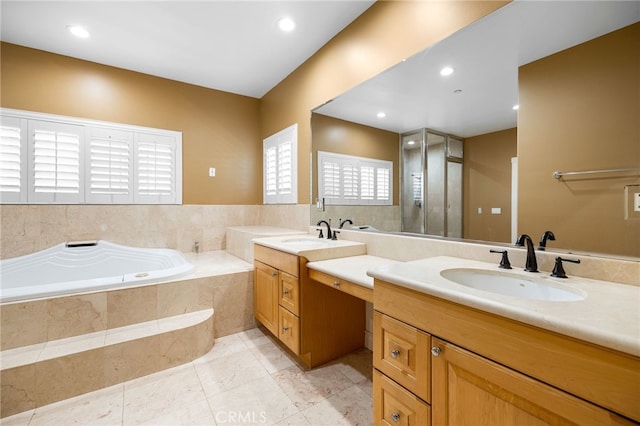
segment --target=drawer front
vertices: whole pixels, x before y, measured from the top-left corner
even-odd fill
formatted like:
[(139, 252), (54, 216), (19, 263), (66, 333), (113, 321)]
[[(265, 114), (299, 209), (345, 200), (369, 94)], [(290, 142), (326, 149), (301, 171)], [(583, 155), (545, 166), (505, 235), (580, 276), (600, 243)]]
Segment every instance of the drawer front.
[(299, 261), (298, 256), (256, 244), (254, 244), (254, 259), (297, 277), (299, 274)]
[(431, 411), (429, 406), (418, 398), (375, 369), (373, 373), (374, 425), (397, 426), (429, 426), (431, 423)]
[(299, 355), (300, 330), (299, 325), (299, 318), (287, 310), (282, 307), (279, 307), (279, 325), (278, 336), (282, 343), (283, 343), (297, 355)]
[(285, 308), (295, 315), (299, 315), (299, 282), (298, 278), (283, 272), (280, 272), (279, 283), (279, 305)]
[(373, 303), (373, 289), (356, 284), (313, 269), (309, 269), (309, 278), (318, 282), (334, 288), (371, 303)]
[(430, 380), (431, 358), (430, 354), (431, 336), (424, 332), (378, 312), (374, 310), (374, 348), (373, 361), (376, 368), (427, 402), (431, 401), (430, 388)]

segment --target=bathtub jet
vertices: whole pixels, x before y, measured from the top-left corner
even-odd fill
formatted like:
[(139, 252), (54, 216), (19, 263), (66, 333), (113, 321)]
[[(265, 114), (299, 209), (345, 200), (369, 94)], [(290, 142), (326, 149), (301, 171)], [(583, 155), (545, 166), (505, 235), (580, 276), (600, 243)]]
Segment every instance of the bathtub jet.
[(0, 303), (22, 300), (124, 287), (167, 281), (183, 277), (193, 272), (194, 266), (186, 260), (180, 252), (170, 249), (128, 247), (101, 240), (62, 243), (42, 251), (19, 257), (0, 260)]

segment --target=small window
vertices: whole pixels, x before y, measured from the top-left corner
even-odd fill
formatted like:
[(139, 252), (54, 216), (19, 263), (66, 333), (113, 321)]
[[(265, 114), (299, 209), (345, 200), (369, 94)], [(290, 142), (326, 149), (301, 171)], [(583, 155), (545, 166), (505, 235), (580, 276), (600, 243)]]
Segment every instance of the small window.
[(392, 205), (392, 180), (393, 162), (387, 161), (318, 151), (318, 181), (320, 198), (324, 198), (326, 204), (333, 205)]
[(297, 204), (297, 123), (263, 140), (263, 180), (264, 184), (263, 193), (263, 200), (264, 204)]

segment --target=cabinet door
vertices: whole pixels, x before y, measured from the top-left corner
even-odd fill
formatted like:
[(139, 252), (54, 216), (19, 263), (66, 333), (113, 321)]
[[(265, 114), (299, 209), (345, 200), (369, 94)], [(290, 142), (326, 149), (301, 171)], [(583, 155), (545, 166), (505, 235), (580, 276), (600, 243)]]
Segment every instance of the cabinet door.
[(255, 260), (254, 279), (254, 314), (256, 319), (275, 335), (278, 336), (278, 270)]
[(282, 343), (284, 343), (291, 351), (297, 355), (299, 355), (300, 329), (299, 322), (299, 318), (287, 310), (279, 306), (279, 325), (278, 336)]
[(429, 406), (417, 397), (384, 375), (374, 369), (373, 375), (374, 425), (397, 426), (429, 426), (431, 418)]
[(299, 315), (299, 283), (298, 278), (294, 276), (281, 271), (280, 270), (279, 281), (279, 304), (295, 315)]
[(374, 346), (373, 363), (376, 368), (424, 400), (430, 403), (430, 354), (431, 340), (430, 335), (409, 325), (375, 311), (374, 316)]
[(516, 425), (520, 426), (552, 424), (557, 425), (614, 425), (627, 424), (626, 420), (610, 412), (475, 354), (462, 349), (452, 344), (433, 338), (432, 342), (435, 352), (432, 358), (433, 387), (432, 392), (432, 420), (434, 425), (466, 425), (483, 426)]

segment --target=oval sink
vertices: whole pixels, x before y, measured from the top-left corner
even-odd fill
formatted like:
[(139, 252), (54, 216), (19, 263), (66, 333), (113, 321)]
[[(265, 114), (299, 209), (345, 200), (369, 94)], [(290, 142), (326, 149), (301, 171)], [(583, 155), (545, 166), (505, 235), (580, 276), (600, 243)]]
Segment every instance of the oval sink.
[(283, 240), (282, 243), (289, 244), (294, 244), (298, 246), (302, 246), (312, 248), (316, 248), (325, 247), (329, 245), (330, 240), (326, 240), (317, 238), (293, 238), (291, 239)]
[(531, 278), (505, 272), (474, 269), (450, 269), (445, 270), (440, 273), (442, 277), (459, 284), (472, 288), (484, 291), (503, 295), (519, 297), (529, 299), (549, 301), (575, 301), (582, 300), (586, 297), (576, 289), (560, 284), (547, 282), (543, 279), (531, 277)]

